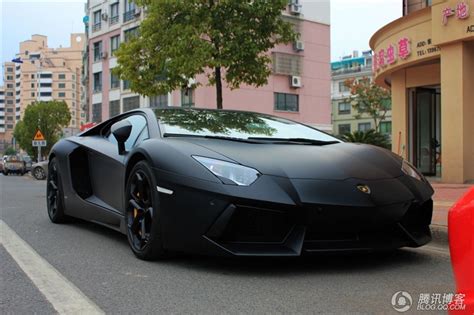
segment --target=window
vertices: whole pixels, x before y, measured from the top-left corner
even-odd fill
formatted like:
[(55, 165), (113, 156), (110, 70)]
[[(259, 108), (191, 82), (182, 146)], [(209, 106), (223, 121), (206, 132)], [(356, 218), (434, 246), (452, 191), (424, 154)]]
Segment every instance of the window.
[(127, 29), (129, 30), (124, 31), (124, 41), (127, 42), (132, 38), (139, 35), (138, 34), (139, 30), (138, 27), (134, 27), (136, 28)]
[(101, 103), (97, 103), (92, 105), (92, 122), (98, 123), (102, 121), (102, 105)]
[(58, 88), (63, 89), (67, 88), (66, 87), (66, 84), (64, 83), (59, 83), (58, 86)]
[(102, 50), (102, 41), (98, 41), (100, 42), (95, 42), (93, 45), (93, 50), (94, 62), (100, 61), (101, 60)]
[(9, 75), (7, 75), (6, 78), (6, 80), (13, 80), (13, 76)]
[(31, 74), (31, 79), (35, 79), (35, 74)]
[(66, 97), (66, 93), (64, 92), (59, 92), (58, 95), (59, 98), (65, 98)]
[(10, 89), (14, 88), (13, 87), (13, 84), (7, 84), (7, 88)]
[(7, 67), (7, 72), (13, 72), (13, 68), (9, 67)]
[(31, 92), (31, 97), (35, 97), (35, 92)]
[(140, 107), (139, 98), (141, 97), (137, 96), (133, 96), (133, 97), (124, 98), (123, 101), (123, 112), (126, 112)]
[(40, 76), (41, 79), (50, 79), (52, 78), (52, 74), (50, 73), (41, 73)]
[(111, 51), (111, 55), (119, 48), (120, 42), (120, 35), (118, 35), (110, 38)]
[(391, 135), (392, 131), (392, 122), (380, 122), (380, 133), (388, 135)]
[(75, 81), (76, 79), (76, 75), (74, 74), (72, 74), (72, 80)]
[(299, 96), (294, 94), (278, 93), (274, 93), (274, 108), (275, 110), (286, 111), (298, 112), (299, 110)]
[(93, 78), (93, 89), (94, 93), (101, 92), (102, 90), (102, 72), (96, 72), (98, 73), (94, 73)]
[(338, 113), (341, 114), (350, 114), (351, 112), (351, 105), (350, 103), (342, 102), (338, 104)]
[(13, 125), (9, 124), (7, 125), (7, 129), (13, 129)]
[(361, 131), (365, 132), (371, 129), (371, 124), (370, 122), (368, 123), (359, 123), (358, 126), (358, 130)]
[(64, 74), (59, 74), (58, 77), (58, 79), (62, 80), (66, 79), (66, 75)]
[(110, 17), (109, 24), (111, 25), (115, 24), (119, 22), (119, 4), (118, 2), (116, 3), (111, 4), (110, 9)]
[(121, 88), (120, 87), (120, 81), (119, 77), (115, 74), (113, 73), (113, 69), (111, 69), (110, 72), (110, 83), (111, 89)]
[(7, 121), (13, 121), (13, 117), (11, 116), (6, 117), (7, 119)]
[(133, 0), (125, 0), (125, 3), (124, 18), (123, 22), (126, 22), (131, 20), (135, 18), (135, 14), (136, 8), (135, 4)]
[(187, 89), (181, 89), (181, 106), (184, 107), (192, 107), (195, 105), (194, 102), (194, 89), (185, 88)]
[(93, 21), (92, 32), (95, 32), (100, 30), (101, 28), (101, 10), (98, 10), (93, 13)]
[(338, 126), (338, 133), (339, 135), (343, 135), (346, 134), (351, 133), (351, 125), (349, 124), (341, 124), (339, 125)]
[(166, 94), (162, 95), (154, 96), (150, 97), (150, 108), (166, 108), (168, 105), (168, 96), (169, 95)]
[(32, 89), (35, 88), (35, 84), (33, 83), (31, 83), (31, 87)]
[(126, 80), (123, 80), (123, 90), (129, 90), (130, 88), (130, 81)]
[(40, 87), (44, 88), (45, 87), (52, 87), (52, 83), (40, 83)]
[(13, 96), (13, 92), (6, 92), (6, 96)]
[(11, 108), (7, 108), (7, 113), (12, 113), (13, 111), (13, 109)]
[(40, 97), (51, 97), (52, 95), (52, 93), (50, 92), (41, 92), (40, 95)]
[(109, 113), (110, 117), (113, 117), (120, 114), (120, 100), (109, 101)]
[(349, 92), (350, 90), (350, 89), (347, 85), (346, 87), (345, 81), (340, 81), (339, 84), (339, 92)]

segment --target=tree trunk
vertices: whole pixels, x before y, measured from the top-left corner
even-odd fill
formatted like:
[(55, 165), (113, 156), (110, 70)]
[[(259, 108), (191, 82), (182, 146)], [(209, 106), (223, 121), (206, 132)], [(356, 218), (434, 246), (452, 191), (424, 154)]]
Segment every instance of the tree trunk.
[(217, 109), (223, 109), (223, 105), (222, 86), (222, 82), (221, 69), (220, 67), (216, 67), (215, 69), (216, 89), (217, 100), (216, 101), (217, 105)]

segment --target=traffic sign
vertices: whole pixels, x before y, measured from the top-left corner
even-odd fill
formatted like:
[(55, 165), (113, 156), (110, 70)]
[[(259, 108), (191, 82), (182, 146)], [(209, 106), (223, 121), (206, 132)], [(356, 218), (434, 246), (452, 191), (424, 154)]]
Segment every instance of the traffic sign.
[(33, 140), (41, 141), (45, 140), (45, 139), (41, 131), (38, 129), (35, 135)]
[(32, 146), (35, 147), (46, 147), (47, 145), (47, 141), (45, 140), (33, 140), (32, 142)]

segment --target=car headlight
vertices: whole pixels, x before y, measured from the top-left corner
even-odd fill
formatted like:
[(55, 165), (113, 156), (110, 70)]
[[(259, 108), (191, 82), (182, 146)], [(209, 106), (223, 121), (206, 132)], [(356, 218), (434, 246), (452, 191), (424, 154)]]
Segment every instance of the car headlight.
[(402, 171), (406, 174), (418, 180), (422, 181), (424, 180), (423, 176), (412, 164), (405, 160), (403, 160), (402, 167)]
[(252, 168), (233, 163), (215, 159), (198, 156), (193, 156), (193, 158), (205, 167), (216, 176), (221, 179), (226, 179), (240, 186), (248, 186), (257, 180), (260, 175), (258, 171)]

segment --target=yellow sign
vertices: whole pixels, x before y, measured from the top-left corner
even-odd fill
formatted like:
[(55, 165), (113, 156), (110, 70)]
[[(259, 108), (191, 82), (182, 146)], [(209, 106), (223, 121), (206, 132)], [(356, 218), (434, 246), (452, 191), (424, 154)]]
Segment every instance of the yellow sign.
[(45, 139), (41, 131), (39, 130), (38, 129), (35, 135), (33, 140), (40, 141), (46, 140)]

